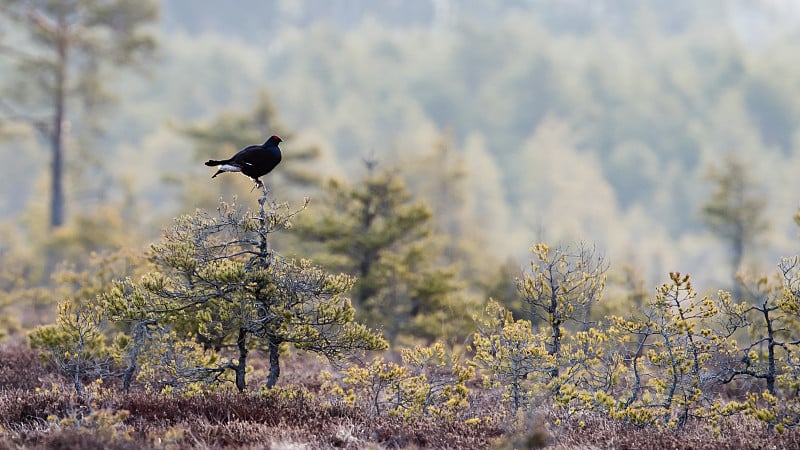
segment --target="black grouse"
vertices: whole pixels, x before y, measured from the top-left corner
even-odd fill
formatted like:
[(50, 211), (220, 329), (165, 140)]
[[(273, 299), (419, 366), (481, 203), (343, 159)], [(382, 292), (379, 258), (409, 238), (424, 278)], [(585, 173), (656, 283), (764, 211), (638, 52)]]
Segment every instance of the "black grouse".
[(228, 160), (209, 160), (204, 164), (208, 166), (220, 166), (219, 170), (211, 177), (213, 178), (224, 172), (240, 172), (254, 180), (257, 186), (263, 188), (263, 184), (259, 178), (269, 173), (280, 163), (282, 156), (278, 144), (283, 141), (280, 137), (273, 135), (262, 145), (255, 145), (249, 146), (241, 150)]

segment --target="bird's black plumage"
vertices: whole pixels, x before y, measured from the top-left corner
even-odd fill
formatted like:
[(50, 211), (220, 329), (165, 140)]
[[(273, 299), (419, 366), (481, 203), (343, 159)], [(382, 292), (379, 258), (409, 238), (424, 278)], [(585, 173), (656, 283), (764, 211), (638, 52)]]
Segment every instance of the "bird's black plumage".
[(280, 137), (273, 135), (263, 145), (253, 145), (242, 149), (229, 159), (225, 160), (209, 160), (204, 164), (208, 166), (220, 166), (220, 168), (212, 177), (212, 178), (224, 172), (240, 172), (254, 180), (258, 186), (264, 186), (259, 178), (269, 173), (280, 163), (282, 156), (278, 144), (283, 141)]

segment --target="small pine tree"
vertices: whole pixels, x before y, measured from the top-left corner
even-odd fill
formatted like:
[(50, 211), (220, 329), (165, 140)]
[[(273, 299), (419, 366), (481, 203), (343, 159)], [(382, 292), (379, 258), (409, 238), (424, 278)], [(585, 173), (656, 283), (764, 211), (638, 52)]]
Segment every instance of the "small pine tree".
[(747, 290), (750, 301), (737, 301), (725, 292), (720, 293), (719, 305), (723, 326), (716, 332), (720, 339), (738, 338), (729, 350), (728, 357), (720, 361), (721, 383), (749, 387), (752, 391), (745, 402), (731, 402), (721, 407), (720, 411), (735, 412), (742, 411), (746, 414), (779, 429), (800, 424), (800, 405), (795, 401), (800, 388), (800, 307), (800, 257), (783, 258), (779, 264), (779, 274), (777, 281), (765, 276), (752, 283), (742, 283), (743, 288)]
[(84, 395), (84, 381), (117, 375), (119, 364), (119, 351), (109, 344), (104, 334), (108, 329), (108, 325), (101, 310), (88, 306), (76, 305), (68, 300), (59, 305), (58, 317), (56, 324), (41, 326), (29, 334), (29, 341), (32, 348), (41, 350), (72, 383), (77, 394)]
[[(159, 243), (152, 246), (151, 257), (156, 269), (138, 281), (126, 280), (104, 296), (104, 308), (115, 321), (131, 322), (133, 329), (143, 329), (141, 334), (188, 341), (197, 340), (210, 349), (223, 352), (233, 351), (236, 357), (228, 360), (196, 358), (208, 362), (206, 367), (187, 367), (187, 381), (217, 380), (229, 371), (233, 371), (236, 388), (244, 391), (248, 352), (256, 348), (268, 351), (270, 364), (266, 387), (274, 387), (280, 373), (280, 347), (286, 344), (323, 355), (334, 361), (360, 350), (385, 349), (386, 343), (379, 335), (354, 321), (355, 312), (345, 294), (352, 288), (354, 280), (345, 274), (331, 274), (305, 260), (286, 259), (270, 249), (268, 239), (270, 234), (290, 226), (291, 220), (297, 212), (289, 212), (288, 206), (268, 202), (266, 189), (258, 212), (243, 210), (222, 202), (216, 215), (201, 211), (178, 218)], [(141, 346), (132, 348), (131, 352), (142, 352)]]
[(647, 300), (642, 316), (630, 319), (612, 318), (616, 326), (636, 337), (637, 347), (631, 361), (632, 389), (622, 408), (637, 417), (640, 410), (652, 415), (650, 421), (662, 416), (664, 424), (672, 427), (683, 427), (690, 417), (700, 413), (703, 401), (707, 399), (707, 389), (719, 381), (711, 361), (715, 354), (724, 354), (726, 342), (715, 338), (712, 330), (719, 311), (714, 301), (708, 297), (698, 298), (688, 276), (670, 272), (670, 281), (661, 285), (653, 298)]
[(491, 375), (486, 381), (488, 385), (496, 387), (505, 387), (504, 397), (511, 402), (515, 411), (530, 408), (533, 396), (542, 394), (552, 378), (550, 374), (557, 368), (557, 361), (554, 355), (550, 354), (546, 345), (547, 338), (545, 334), (534, 332), (529, 321), (523, 319), (515, 320), (510, 312), (493, 300), (489, 300), (482, 316), (476, 316), (477, 330), (473, 337), (472, 347), (475, 353), (474, 360), (486, 368)]
[(560, 355), (565, 326), (571, 321), (579, 323), (583, 330), (589, 329), (591, 305), (600, 300), (605, 283), (605, 273), (608, 267), (603, 258), (592, 249), (582, 245), (576, 250), (561, 247), (553, 249), (542, 242), (532, 248), (531, 272), (526, 274), (518, 283), (519, 289), (529, 308), (531, 322), (548, 329), (548, 352), (552, 355)]

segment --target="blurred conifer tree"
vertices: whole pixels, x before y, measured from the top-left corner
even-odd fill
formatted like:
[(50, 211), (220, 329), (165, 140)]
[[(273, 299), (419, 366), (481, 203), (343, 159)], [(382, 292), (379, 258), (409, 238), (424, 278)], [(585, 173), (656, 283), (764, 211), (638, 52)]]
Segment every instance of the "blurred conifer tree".
[[(0, 0), (1, 23), (27, 38), (22, 45), (0, 41), (0, 53), (15, 62), (16, 75), (10, 95), (3, 99), (3, 106), (13, 119), (27, 122), (38, 130), (50, 149), (51, 155), (50, 217), (49, 222), (52, 229), (65, 223), (66, 188), (64, 178), (69, 161), (66, 157), (67, 135), (98, 130), (97, 114), (92, 115), (98, 108), (109, 104), (113, 97), (106, 87), (109, 70), (127, 66), (140, 67), (154, 51), (156, 44), (154, 36), (145, 28), (157, 18), (158, 6), (154, 1), (116, 0), (100, 2), (89, 0), (36, 1)], [(80, 129), (74, 126), (80, 113), (85, 121)], [(76, 167), (83, 168), (87, 161), (82, 161)], [(83, 155), (88, 160), (93, 158)]]
[(733, 156), (729, 156), (721, 169), (713, 167), (709, 172), (708, 177), (714, 188), (711, 196), (702, 208), (702, 216), (704, 224), (728, 246), (730, 254), (732, 293), (735, 299), (741, 299), (742, 291), (738, 276), (746, 251), (754, 246), (759, 237), (769, 229), (769, 222), (764, 216), (767, 205), (767, 199), (760, 191), (759, 185), (752, 178), (745, 164)]
[(393, 170), (378, 170), (375, 161), (367, 161), (367, 175), (355, 184), (333, 179), (328, 183), (325, 193), (330, 199), (315, 220), (299, 221), (293, 230), (303, 241), (321, 243), (319, 260), (330, 268), (343, 271), (358, 278), (352, 294), (355, 306), (362, 320), (373, 326), (380, 326), (391, 340), (398, 338), (427, 340), (461, 338), (471, 332), (471, 302), (464, 298), (462, 287), (452, 266), (437, 265), (441, 251), (441, 241), (432, 234), (432, 212), (426, 204), (414, 200), (398, 173)]

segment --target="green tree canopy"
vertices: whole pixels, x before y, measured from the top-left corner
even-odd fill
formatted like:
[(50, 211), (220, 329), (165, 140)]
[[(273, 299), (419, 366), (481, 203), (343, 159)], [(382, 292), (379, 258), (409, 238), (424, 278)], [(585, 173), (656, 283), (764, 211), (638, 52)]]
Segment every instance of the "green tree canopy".
[[(103, 308), (113, 320), (130, 323), (133, 330), (143, 330), (135, 340), (132, 352), (138, 355), (145, 346), (145, 334), (165, 342), (198, 340), (208, 348), (223, 352), (234, 351), (238, 358), (229, 360), (196, 358), (188, 367), (172, 369), (183, 377), (170, 382), (218, 379), (231, 370), (235, 375), (235, 386), (242, 391), (246, 386), (247, 354), (255, 348), (268, 351), (270, 364), (267, 387), (272, 387), (278, 380), (280, 347), (285, 344), (323, 355), (334, 361), (358, 351), (384, 348), (387, 344), (380, 336), (354, 320), (355, 312), (346, 294), (351, 289), (354, 280), (346, 274), (331, 274), (309, 261), (284, 258), (269, 248), (268, 236), (286, 227), (294, 215), (286, 205), (268, 204), (265, 208), (266, 190), (260, 212), (245, 210), (222, 202), (216, 215), (203, 211), (179, 217), (160, 242), (152, 246), (151, 257), (156, 269), (139, 280), (127, 279), (103, 297)], [(154, 364), (174, 364), (174, 358)]]
[(299, 221), (294, 231), (304, 242), (322, 244), (317, 250), (323, 255), (320, 259), (327, 267), (353, 275), (358, 278), (352, 294), (360, 318), (369, 324), (382, 327), (391, 340), (402, 334), (422, 339), (462, 336), (469, 332), (469, 302), (462, 298), (452, 267), (441, 267), (437, 264), (438, 242), (432, 234), (432, 212), (424, 203), (414, 200), (397, 172), (393, 170), (378, 170), (372, 162), (367, 162), (368, 174), (354, 185), (334, 179), (328, 183), (326, 192), (329, 199), (324, 210), (318, 213), (318, 219)]

